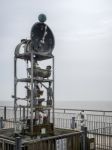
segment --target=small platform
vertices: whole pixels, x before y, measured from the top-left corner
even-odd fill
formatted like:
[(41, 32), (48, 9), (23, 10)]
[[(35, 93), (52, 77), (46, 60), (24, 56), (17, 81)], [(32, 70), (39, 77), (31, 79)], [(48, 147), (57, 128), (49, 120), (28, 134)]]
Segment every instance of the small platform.
[[(51, 54), (47, 55), (36, 53), (38, 52), (33, 52), (34, 55), (35, 53), (35, 59), (37, 59), (39, 61), (45, 60), (53, 58), (53, 55)], [(27, 53), (18, 54), (14, 55), (16, 56), (16, 58), (27, 60), (31, 60), (31, 52), (25, 52)]]

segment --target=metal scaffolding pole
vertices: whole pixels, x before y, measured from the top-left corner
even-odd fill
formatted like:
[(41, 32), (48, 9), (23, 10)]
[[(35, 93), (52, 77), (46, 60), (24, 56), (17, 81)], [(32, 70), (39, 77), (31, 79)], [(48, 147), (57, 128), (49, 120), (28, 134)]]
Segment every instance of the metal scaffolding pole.
[(55, 107), (54, 98), (55, 97), (54, 94), (55, 94), (54, 92), (55, 88), (54, 90), (55, 86), (55, 78), (54, 80), (55, 76), (54, 78), (55, 73), (54, 70), (55, 66), (55, 62), (54, 55), (52, 59), (53, 63), (53, 123), (55, 123), (54, 108)]
[[(28, 118), (28, 97), (26, 95), (27, 101), (27, 120)], [(27, 59), (26, 64), (27, 70), (28, 68), (28, 61)], [(27, 72), (27, 79), (28, 77), (28, 70)], [(28, 81), (27, 83), (27, 88), (28, 86)]]
[(33, 62), (34, 64), (33, 60), (34, 62), (33, 57), (33, 51), (31, 51), (31, 102), (30, 100), (31, 106), (31, 132), (33, 135), (33, 96), (34, 98), (33, 94), (34, 96), (33, 89), (33, 79), (34, 81), (33, 72)]
[(14, 56), (14, 123), (15, 121), (14, 128), (14, 129), (16, 133), (16, 118), (17, 104), (17, 60)]

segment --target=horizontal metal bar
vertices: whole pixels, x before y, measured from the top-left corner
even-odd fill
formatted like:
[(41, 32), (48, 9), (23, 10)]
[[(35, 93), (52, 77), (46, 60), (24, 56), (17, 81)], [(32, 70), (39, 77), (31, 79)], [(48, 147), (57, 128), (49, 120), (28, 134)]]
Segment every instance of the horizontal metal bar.
[(62, 108), (55, 108), (55, 110), (59, 110), (68, 111), (82, 111), (82, 110), (86, 111), (99, 112), (103, 112), (104, 114), (104, 112), (108, 113), (112, 113), (112, 111), (107, 111), (101, 110), (97, 110), (91, 109), (93, 110), (85, 109), (74, 109)]
[(107, 133), (103, 134), (105, 133), (92, 132), (89, 131), (88, 134), (96, 135), (96, 136), (100, 135), (101, 136), (112, 137), (112, 135), (106, 134)]
[[(60, 110), (65, 112), (68, 111), (83, 111), (81, 110), (92, 112), (99, 112), (108, 113), (112, 113), (112, 111), (104, 110), (97, 110), (91, 109), (93, 110), (87, 109), (75, 109), (61, 108), (55, 108), (55, 110)], [(2, 105), (1, 107), (0, 105), (1, 109), (3, 107), (4, 108), (5, 107), (9, 108), (13, 108), (13, 106), (8, 106)], [(44, 81), (49, 81), (47, 80), (46, 80)]]
[(16, 145), (15, 144), (14, 138), (13, 140), (9, 140), (7, 137), (7, 139), (3, 137), (2, 138), (0, 137), (1, 142), (4, 141), (10, 144)]
[(77, 132), (73, 132), (73, 129), (72, 131), (71, 129), (72, 133), (69, 133), (55, 136), (45, 138), (32, 140), (23, 142), (22, 144), (27, 144), (34, 143), (42, 141), (54, 140), (55, 138), (55, 140), (58, 139), (66, 138), (70, 136), (77, 136), (82, 134), (83, 132), (82, 131), (80, 132), (75, 133)]

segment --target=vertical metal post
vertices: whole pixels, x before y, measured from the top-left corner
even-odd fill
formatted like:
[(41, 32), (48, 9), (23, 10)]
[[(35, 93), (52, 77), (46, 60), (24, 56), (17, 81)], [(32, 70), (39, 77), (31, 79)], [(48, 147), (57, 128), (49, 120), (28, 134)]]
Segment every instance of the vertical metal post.
[(31, 104), (31, 132), (33, 135), (33, 96), (34, 98), (33, 93), (33, 62), (34, 64), (33, 59), (33, 51), (31, 51), (31, 102), (30, 100)]
[(4, 108), (4, 120), (6, 120), (6, 105)]
[(16, 90), (17, 86), (17, 60), (14, 56), (14, 128), (16, 133), (16, 117), (17, 105), (16, 100), (17, 100), (16, 96), (17, 98), (17, 88)]
[(20, 106), (20, 122), (21, 120), (21, 104)]
[(103, 121), (104, 123), (102, 128), (104, 128), (104, 131), (103, 131), (105, 135), (105, 132), (106, 123), (105, 116), (105, 112), (103, 112)]
[(15, 150), (22, 150), (22, 146), (21, 139), (20, 137), (16, 137), (15, 142)]
[[(28, 98), (27, 100), (27, 120), (28, 118)], [(28, 59), (26, 63), (27, 63), (27, 70), (28, 68)], [(28, 70), (27, 72), (27, 79), (28, 77)], [(27, 88), (28, 86), (28, 81), (27, 83)], [(28, 96), (28, 95), (27, 94), (27, 96)]]
[(82, 138), (82, 144), (83, 150), (87, 150), (87, 127), (81, 126), (81, 130), (83, 131)]
[(3, 128), (3, 117), (0, 117), (0, 129)]
[(74, 129), (76, 128), (75, 117), (72, 117), (71, 128)]
[(48, 121), (50, 124), (50, 110), (48, 110)]
[(25, 106), (23, 106), (23, 120), (25, 120)]
[[(111, 147), (111, 139), (110, 135), (108, 135), (109, 137), (108, 136), (109, 140), (109, 147)], [(111, 129), (111, 125), (109, 123), (109, 133), (111, 133), (112, 132)]]
[[(48, 104), (49, 96), (49, 92), (48, 91), (50, 87), (50, 82), (52, 81), (49, 81), (49, 84), (47, 90), (47, 106)], [(48, 109), (48, 121), (50, 124), (50, 109)]]
[(55, 76), (54, 75), (55, 75), (54, 71), (55, 67), (55, 60), (53, 55), (53, 123), (54, 125), (55, 123), (55, 119), (54, 112), (55, 102), (54, 104), (55, 98), (54, 94), (55, 96), (55, 90), (54, 92), (55, 88), (54, 90), (55, 86)]

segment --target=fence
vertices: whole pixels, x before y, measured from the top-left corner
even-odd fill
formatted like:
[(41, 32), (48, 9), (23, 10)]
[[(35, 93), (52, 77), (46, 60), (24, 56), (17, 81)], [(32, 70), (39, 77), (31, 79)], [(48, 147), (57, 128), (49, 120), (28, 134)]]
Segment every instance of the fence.
[[(85, 125), (87, 126), (88, 130), (93, 130), (95, 129), (108, 127), (112, 126), (112, 111), (104, 111), (88, 110), (84, 110), (86, 118), (85, 121)], [(79, 114), (81, 110), (79, 109), (64, 109), (56, 108), (55, 111), (55, 126), (61, 128), (65, 128), (70, 129), (73, 122), (74, 120), (75, 127), (78, 129), (80, 129), (80, 120), (78, 114)], [(4, 120), (9, 120), (9, 124), (11, 125), (11, 121), (13, 121), (14, 115), (13, 107), (10, 107), (0, 106), (0, 116), (4, 118)], [(17, 113), (18, 119), (19, 117), (18, 121), (24, 118), (25, 114), (29, 113), (25, 109), (25, 107), (19, 107)]]
[[(86, 118), (85, 116), (85, 125), (88, 129), (89, 130), (93, 130), (95, 129), (108, 127), (112, 126), (112, 111), (108, 111), (94, 110), (84, 110)], [(76, 128), (79, 129), (80, 129), (80, 122), (79, 113), (82, 111), (79, 109), (64, 109), (56, 108), (55, 111), (55, 123), (56, 127), (67, 128), (71, 128), (71, 124), (74, 122)]]
[(72, 150), (77, 149), (75, 150), (80, 150), (81, 146), (80, 141), (80, 136), (82, 135), (81, 131), (80, 133), (71, 133), (60, 135), (47, 138), (46, 138), (39, 140), (34, 140), (27, 142), (23, 144), (26, 149), (27, 147), (27, 150), (31, 150), (29, 149), (36, 150), (45, 150), (43, 149), (48, 150)]
[(68, 133), (54, 136), (50, 137), (42, 138), (41, 139), (37, 138), (31, 140), (27, 140), (27, 137), (25, 140), (20, 137), (16, 137), (14, 141), (13, 137), (12, 140), (4, 138), (0, 135), (0, 150), (75, 150), (73, 149), (78, 150), (87, 150), (86, 148), (84, 134), (85, 136), (84, 132), (80, 132), (74, 133), (76, 132), (70, 132), (72, 133)]
[[(85, 126), (86, 124), (88, 131), (88, 135), (87, 133), (88, 138), (92, 138), (95, 139), (95, 145), (97, 150), (112, 150), (112, 111), (104, 111), (88, 110), (84, 110), (84, 111), (86, 115)], [(80, 120), (78, 119), (78, 115), (81, 110), (73, 109), (61, 109), (57, 108), (59, 109), (55, 109), (55, 127), (59, 128), (63, 128), (70, 129), (70, 128), (74, 129), (80, 129)], [(14, 127), (13, 116), (13, 108), (11, 107), (0, 107), (1, 118), (2, 116), (3, 118), (3, 125), (1, 124), (0, 126), (6, 128), (12, 128)], [(61, 146), (62, 150), (68, 150), (67, 147), (66, 141), (65, 138), (57, 137), (55, 141), (56, 141), (55, 144), (57, 148), (56, 150), (59, 150), (61, 149), (58, 149), (59, 145)], [(25, 112), (27, 111), (23, 111), (24, 108), (22, 108), (18, 110), (18, 116), (22, 119), (24, 115), (23, 112), (27, 113)], [(46, 142), (47, 144), (46, 145), (47, 147), (48, 145), (48, 150), (52, 150), (49, 148), (49, 144), (50, 142), (54, 140), (53, 139), (49, 142), (45, 140), (44, 144), (40, 144), (39, 143), (39, 147), (41, 147), (41, 145), (45, 145)], [(36, 144), (37, 143), (34, 143), (34, 148)], [(37, 144), (38, 146), (38, 141)], [(30, 145), (29, 146), (30, 148)]]
[(1, 138), (0, 139), (0, 150), (15, 150), (15, 142), (7, 139)]
[(96, 145), (96, 148), (99, 150), (112, 150), (112, 126), (110, 127), (108, 127), (96, 129), (88, 132), (88, 136), (90, 137), (94, 137)]

